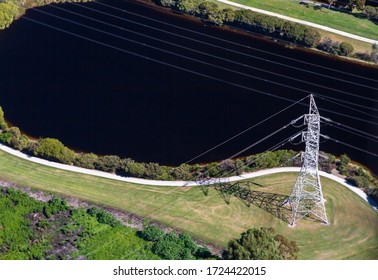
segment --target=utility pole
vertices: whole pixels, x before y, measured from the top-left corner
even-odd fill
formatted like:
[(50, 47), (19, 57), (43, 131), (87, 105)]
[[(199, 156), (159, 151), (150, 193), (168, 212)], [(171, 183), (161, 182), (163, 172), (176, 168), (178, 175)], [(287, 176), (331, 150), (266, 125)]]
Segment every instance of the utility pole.
[(303, 163), (300, 172), (293, 188), (292, 189), (289, 201), (292, 211), (291, 226), (295, 226), (298, 222), (298, 221), (307, 216), (328, 224), (328, 222), (318, 170), (319, 147), (320, 129), (320, 115), (312, 94), (310, 96), (310, 103), (309, 114), (304, 115), (304, 121), (307, 126), (307, 131), (302, 132), (302, 141), (306, 143), (305, 151), (303, 157)]

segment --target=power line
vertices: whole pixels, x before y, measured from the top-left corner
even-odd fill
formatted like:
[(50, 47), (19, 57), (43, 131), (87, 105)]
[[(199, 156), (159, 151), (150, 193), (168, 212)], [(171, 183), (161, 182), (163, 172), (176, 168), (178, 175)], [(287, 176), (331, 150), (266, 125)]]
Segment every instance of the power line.
[(363, 134), (367, 136), (369, 136), (373, 138), (378, 138), (378, 136), (371, 134), (366, 132), (349, 126), (341, 123), (339, 122), (334, 121), (328, 118), (321, 117), (323, 121), (328, 122), (334, 123), (335, 125), (344, 127), (344, 128), (352, 130), (359, 133)]
[[(373, 118), (378, 118), (378, 116), (377, 116), (373, 114), (373, 115), (365, 111), (362, 111), (351, 107), (346, 105), (340, 104), (340, 102), (344, 102), (348, 104), (351, 103), (349, 104), (357, 105), (353, 103), (341, 100), (332, 97), (330, 98), (323, 96), (325, 95), (318, 94), (314, 94), (314, 96), (318, 97), (318, 98), (326, 101), (337, 105), (357, 112)], [(365, 108), (374, 111), (378, 111), (378, 109), (367, 107)], [(337, 100), (338, 102), (333, 101), (330, 99)]]
[(305, 99), (309, 97), (307, 96), (303, 98), (290, 105), (279, 111), (255, 124), (242, 131), (235, 135), (216, 145), (202, 153), (185, 162), (185, 164), (186, 164), (208, 153), (221, 146), (238, 137), (252, 129), (262, 124), (276, 116), (292, 107), (297, 104), (301, 102)]
[(355, 132), (349, 130), (339, 126), (334, 125), (331, 123), (325, 123), (328, 125), (333, 127), (344, 131), (355, 135), (366, 139), (370, 141), (377, 142), (378, 144), (378, 137), (375, 137), (376, 139), (371, 138)]
[[(229, 51), (230, 52), (245, 56), (250, 57), (267, 62), (279, 65), (285, 67), (290, 68), (304, 72), (310, 73), (330, 79), (334, 79), (340, 81), (375, 90), (377, 90), (376, 87), (372, 87), (358, 83), (352, 82), (352, 81), (334, 77), (309, 70), (278, 62), (256, 56), (233, 50), (209, 43), (184, 36), (171, 32), (159, 29), (159, 28), (147, 26), (144, 22), (143, 24), (135, 22), (135, 21), (116, 16), (111, 14), (81, 5), (74, 3), (69, 3), (72, 5), (78, 6), (82, 8), (90, 10), (116, 18), (125, 21), (134, 23), (140, 25), (144, 27), (149, 28), (174, 35), (178, 37), (184, 38), (189, 40), (194, 41), (217, 48)], [(235, 44), (244, 47), (248, 48), (252, 48), (216, 37), (212, 36), (174, 25), (140, 15), (127, 11), (120, 9), (126, 13), (132, 14), (149, 20), (158, 22), (169, 26), (173, 26), (193, 33), (198, 34), (216, 39), (222, 41), (228, 42), (231, 44)], [(378, 102), (377, 100), (369, 98), (364, 96), (356, 95), (350, 93), (350, 95), (363, 99), (368, 100), (375, 102)], [(261, 51), (277, 56), (281, 56), (276, 54), (265, 51)], [(101, 3), (95, 2), (97, 4), (109, 6), (105, 4)], [(341, 72), (348, 75), (347, 72)], [(370, 79), (375, 82), (377, 80)], [(255, 50), (259, 50), (254, 48), (253, 48)], [(288, 58), (283, 56), (281, 57)]]
[[(301, 83), (308, 84), (313, 86), (322, 88), (348, 95), (355, 96), (354, 94), (333, 88), (328, 87), (317, 83), (313, 83), (305, 80), (292, 77), (274, 72), (256, 67), (221, 57), (208, 53), (174, 43), (151, 36), (138, 32), (116, 25), (112, 24), (78, 13), (56, 6), (52, 5), (52, 9), (53, 8), (72, 14), (109, 26), (115, 28), (134, 34), (160, 42), (187, 50), (205, 55), (214, 58), (231, 63), (244, 67), (252, 69), (288, 79), (296, 81)], [(254, 76), (248, 76), (254, 78), (261, 80), (265, 82), (273, 83), (293, 89), (308, 93), (308, 91), (301, 89), (297, 87), (292, 87), (286, 84), (278, 83), (268, 80)], [(358, 104), (353, 103), (356, 106), (378, 111), (378, 109), (374, 109), (369, 107)], [(150, 27), (155, 30), (164, 31), (154, 27)], [(340, 100), (337, 101), (349, 103), (352, 104), (351, 102)], [(134, 23), (145, 27), (145, 24)], [(167, 32), (174, 35), (176, 34), (169, 32)], [(122, 19), (128, 21), (130, 20), (124, 19)]]
[(376, 157), (378, 157), (378, 154), (373, 153), (364, 149), (362, 149), (358, 147), (352, 145), (341, 141), (330, 137), (326, 135), (320, 135), (324, 138), (328, 140), (331, 140), (339, 144), (341, 144), (357, 150), (373, 156)]
[[(236, 83), (224, 80), (225, 79), (218, 78), (179, 66), (143, 55), (114, 46), (103, 42), (62, 29), (24, 16), (23, 18), (28, 20), (39, 24), (71, 35), (107, 47), (148, 60), (167, 66), (174, 68), (179, 69), (183, 71), (197, 75), (230, 85), (272, 97), (286, 101), (295, 102), (295, 100), (278, 95), (273, 94), (259, 90), (255, 89)], [(372, 122), (361, 118), (355, 117), (345, 114), (326, 109), (321, 109), (321, 110), (346, 117), (346, 118), (350, 118), (364, 122), (374, 125), (378, 125), (378, 123)], [(114, 36), (122, 38), (126, 40), (132, 40), (113, 34)], [(111, 33), (104, 31), (99, 31), (99, 32), (112, 34)], [(175, 55), (178, 55), (174, 53), (169, 51), (165, 51)], [(300, 102), (299, 104), (306, 106), (308, 105)], [(76, 24), (80, 25), (85, 26), (85, 25), (78, 23)], [(95, 28), (88, 27), (91, 29), (96, 30)], [(201, 62), (199, 63), (206, 64), (205, 62)], [(70, 21), (69, 19), (65, 21)], [(191, 59), (197, 61), (199, 60)], [(148, 45), (143, 44), (144, 46)]]
[[(278, 54), (271, 52), (248, 46), (221, 38), (196, 31), (183, 27), (173, 24), (165, 22), (160, 20), (154, 19), (132, 12), (116, 7), (111, 5), (98, 2), (93, 2), (96, 4), (108, 7), (109, 8), (133, 15), (139, 17), (152, 21), (156, 22), (179, 29), (184, 30), (196, 34), (214, 39), (234, 45), (245, 48), (251, 49), (260, 52), (290, 60), (295, 61), (302, 64), (306, 64), (324, 69), (335, 72), (345, 74), (370, 81), (375, 82), (377, 80), (358, 75), (331, 68), (313, 63), (308, 62)], [(83, 8), (89, 8), (75, 3), (69, 3), (72, 5), (80, 6)], [(132, 2), (132, 4), (141, 6), (137, 2)], [(107, 13), (103, 12), (101, 13), (112, 15)], [(93, 9), (95, 12), (99, 10)], [(129, 2), (131, 1), (126, 1)]]
[(236, 153), (229, 157), (228, 159), (234, 158), (245, 152), (255, 146), (259, 144), (267, 139), (268, 139), (274, 135), (290, 126), (292, 122), (289, 122), (289, 123), (276, 130), (268, 135), (264, 137), (250, 145)]
[[(308, 91), (292, 86), (258, 77), (235, 70), (230, 69), (225, 67), (210, 63), (183, 55), (167, 50), (147, 44), (131, 39), (112, 33), (96, 28), (71, 20), (46, 12), (39, 10), (34, 10), (36, 11), (71, 23), (105, 34), (120, 39), (130, 42), (162, 52), (182, 58), (194, 61), (198, 63), (213, 67), (240, 75), (250, 78), (273, 84), (292, 89), (297, 91), (301, 91), (308, 94)], [(162, 39), (158, 41), (163, 41)], [(175, 44), (173, 45), (180, 46)], [(190, 50), (192, 49), (186, 48)]]
[(174, 68), (190, 73), (197, 75), (230, 85), (250, 91), (251, 91), (272, 97), (283, 100), (289, 102), (296, 102), (295, 100), (281, 96), (262, 91), (245, 86), (237, 83), (231, 82), (218, 78), (189, 69), (175, 65), (156, 59), (130, 51), (108, 44), (88, 37), (84, 36), (50, 25), (28, 17), (26, 16), (21, 17), (27, 20), (49, 28), (60, 31), (67, 34), (101, 45), (122, 52), (141, 58)]

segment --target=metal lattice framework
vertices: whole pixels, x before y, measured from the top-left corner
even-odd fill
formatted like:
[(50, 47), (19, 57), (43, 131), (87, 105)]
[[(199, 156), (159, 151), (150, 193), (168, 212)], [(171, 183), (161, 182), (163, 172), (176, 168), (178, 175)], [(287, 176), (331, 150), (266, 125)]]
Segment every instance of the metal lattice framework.
[(295, 226), (298, 222), (300, 220), (305, 217), (310, 217), (320, 221), (326, 224), (328, 224), (323, 195), (318, 170), (319, 147), (320, 129), (320, 115), (313, 97), (311, 94), (310, 99), (310, 105), (309, 114), (304, 115), (304, 120), (308, 130), (302, 133), (302, 141), (306, 143), (305, 151), (303, 157), (303, 164), (290, 196), (289, 200), (292, 210), (291, 226)]

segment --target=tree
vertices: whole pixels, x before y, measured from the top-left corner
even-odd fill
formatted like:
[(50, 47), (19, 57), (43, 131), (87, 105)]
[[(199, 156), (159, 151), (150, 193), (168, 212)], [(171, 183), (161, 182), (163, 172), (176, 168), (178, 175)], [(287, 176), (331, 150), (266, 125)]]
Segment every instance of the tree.
[(350, 158), (345, 154), (344, 154), (340, 156), (340, 159), (338, 169), (342, 175), (346, 175), (347, 173), (347, 167), (350, 161)]
[(274, 238), (275, 240), (278, 244), (278, 248), (281, 254), (285, 260), (293, 260), (297, 259), (297, 255), (296, 254), (298, 253), (299, 249), (295, 241), (290, 241), (285, 237), (281, 235), (276, 235)]
[(96, 154), (90, 153), (85, 153), (81, 154), (78, 154), (75, 159), (74, 165), (81, 167), (90, 169), (94, 169), (96, 165), (98, 162), (98, 157)]
[(124, 169), (126, 175), (129, 176), (136, 177), (140, 178), (143, 177), (145, 169), (144, 165), (142, 163), (134, 162), (131, 162), (127, 163)]
[(321, 37), (320, 33), (316, 30), (312, 28), (306, 28), (306, 31), (305, 31), (303, 40), (304, 44), (310, 47), (316, 47), (319, 43), (321, 39)]
[(340, 42), (339, 49), (340, 55), (346, 56), (350, 56), (354, 51), (354, 49), (352, 45), (350, 43), (346, 42), (342, 42), (341, 44)]
[(235, 19), (235, 13), (233, 9), (229, 8), (224, 8), (222, 12), (223, 12), (224, 20), (224, 21), (229, 23), (234, 21)]
[(365, 6), (366, 0), (352, 0), (353, 2), (359, 10), (363, 10)]
[(69, 149), (62, 144), (58, 139), (50, 138), (45, 138), (41, 140), (40, 140), (34, 149), (34, 155), (37, 156), (42, 157), (47, 159), (64, 163), (70, 163), (74, 160), (75, 156), (74, 152)]
[(182, 241), (173, 233), (171, 232), (166, 234), (155, 243), (154, 242), (153, 249), (154, 253), (158, 255), (164, 259), (173, 260), (190, 259), (194, 259), (194, 258), (191, 253), (189, 248), (186, 248)]
[(364, 12), (367, 18), (372, 19), (374, 19), (378, 17), (378, 12), (376, 8), (372, 6), (366, 6), (364, 10)]
[(154, 241), (154, 242), (158, 240), (164, 236), (164, 234), (163, 230), (155, 226), (150, 225), (144, 228), (143, 229), (141, 233), (142, 238), (148, 241)]
[(4, 117), (4, 112), (1, 106), (0, 107), (0, 130), (6, 130), (8, 127)]
[(222, 255), (224, 259), (229, 260), (279, 260), (283, 259), (283, 257), (274, 238), (272, 229), (264, 228), (257, 229), (253, 228), (246, 231), (247, 232), (242, 233), (240, 239), (231, 240), (228, 244), (227, 250), (224, 251)]
[(165, 7), (173, 7), (175, 5), (175, 1), (173, 0), (157, 0), (157, 3)]

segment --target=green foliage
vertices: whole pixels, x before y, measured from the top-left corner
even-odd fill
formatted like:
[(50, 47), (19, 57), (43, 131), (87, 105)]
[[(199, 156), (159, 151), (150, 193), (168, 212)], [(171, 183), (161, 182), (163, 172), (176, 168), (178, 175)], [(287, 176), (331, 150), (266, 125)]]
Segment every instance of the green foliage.
[[(0, 107), (0, 130), (6, 130), (8, 127), (4, 117), (4, 112), (1, 106)], [(1, 6), (1, 2), (0, 4)]]
[(98, 157), (96, 154), (90, 153), (82, 153), (75, 156), (74, 165), (85, 168), (90, 169), (94, 169), (96, 166), (98, 161)]
[(312, 28), (306, 28), (305, 33), (304, 31), (304, 36), (303, 40), (304, 44), (311, 47), (315, 47), (320, 43), (321, 37), (320, 33), (316, 30)]
[(190, 248), (185, 247), (184, 242), (172, 232), (166, 234), (156, 242), (154, 244), (152, 248), (153, 252), (158, 255), (163, 259), (176, 260), (191, 259), (195, 259), (191, 252)]
[(223, 258), (227, 260), (280, 260), (284, 258), (284, 257), (281, 253), (277, 243), (274, 238), (272, 229), (264, 228), (257, 229), (253, 228), (246, 231), (247, 232), (242, 233), (240, 239), (231, 240), (228, 244), (227, 250), (223, 251)]
[(293, 260), (297, 259), (297, 254), (299, 250), (299, 249), (295, 241), (290, 241), (285, 237), (281, 235), (276, 235), (274, 238), (274, 239), (278, 244), (278, 248), (281, 254), (285, 260)]
[(60, 198), (52, 198), (54, 199), (50, 199), (43, 207), (43, 212), (46, 217), (46, 218), (50, 218), (51, 216), (56, 214), (62, 211), (68, 210), (69, 208), (66, 201)]
[(160, 239), (164, 234), (163, 230), (155, 226), (150, 225), (148, 226), (143, 228), (142, 232), (141, 233), (142, 238), (143, 238), (148, 241), (156, 241)]
[(0, 30), (9, 27), (9, 26), (17, 16), (19, 16), (21, 12), (21, 8), (14, 3), (14, 1), (3, 1), (5, 2), (0, 2)]
[(347, 177), (346, 180), (348, 183), (359, 188), (364, 189), (368, 188), (369, 187), (369, 183), (368, 179), (362, 176), (353, 176), (351, 177)]
[(340, 156), (340, 160), (338, 165), (338, 169), (342, 175), (347, 175), (347, 169), (348, 165), (350, 162), (350, 158), (345, 154), (344, 154)]
[(366, 6), (364, 10), (364, 15), (365, 13), (366, 17), (372, 20), (378, 20), (378, 7), (368, 6)]
[(124, 170), (126, 175), (128, 176), (140, 178), (143, 177), (145, 169), (144, 165), (142, 163), (132, 162), (134, 161), (127, 163), (125, 168)]
[(176, 6), (180, 11), (189, 14), (195, 14), (196, 11), (198, 6), (201, 2), (201, 0), (178, 0)]
[(170, 7), (175, 5), (175, 1), (173, 0), (157, 0), (157, 3), (165, 7)]
[(100, 209), (96, 207), (93, 207), (89, 209), (88, 208), (87, 213), (90, 215), (96, 218), (99, 223), (110, 225), (112, 227), (120, 226), (121, 225), (119, 221), (110, 213), (104, 210)]
[(226, 23), (233, 22), (235, 19), (235, 13), (233, 9), (229, 8), (224, 8), (222, 12), (224, 16), (224, 20)]
[(49, 243), (41, 239), (35, 239), (28, 217), (29, 215), (33, 215), (32, 213), (40, 212), (44, 204), (29, 198), (27, 195), (19, 191), (12, 189), (4, 189), (0, 187), (0, 259), (41, 259), (46, 251), (50, 249)]
[(350, 55), (354, 52), (354, 48), (350, 43), (346, 42), (341, 42), (339, 47), (340, 49), (340, 55), (347, 56), (352, 56)]
[(0, 142), (2, 143), (6, 143), (6, 144), (10, 143), (11, 138), (11, 134), (7, 131), (5, 132), (0, 133)]
[(41, 228), (46, 229), (51, 226), (50, 225), (50, 224), (48, 220), (44, 219), (40, 220), (37, 224), (37, 226)]
[(58, 139), (50, 138), (45, 138), (41, 140), (40, 140), (34, 150), (34, 155), (39, 157), (46, 158), (46, 159), (60, 162), (69, 164), (73, 162), (75, 156), (74, 152), (69, 149), (62, 144)]
[(109, 156), (105, 156), (99, 157), (95, 164), (96, 169), (107, 172), (116, 173), (117, 171), (122, 169), (123, 165), (123, 163), (119, 156), (113, 155), (107, 155)]

